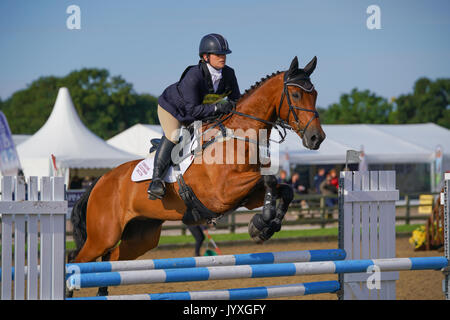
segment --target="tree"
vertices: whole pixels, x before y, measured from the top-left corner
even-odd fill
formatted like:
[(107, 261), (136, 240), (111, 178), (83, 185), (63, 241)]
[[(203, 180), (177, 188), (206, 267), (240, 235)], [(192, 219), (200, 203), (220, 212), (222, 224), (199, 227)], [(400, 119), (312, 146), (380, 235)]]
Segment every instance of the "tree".
[(396, 121), (399, 123), (418, 123), (433, 122), (450, 129), (450, 79), (438, 79), (434, 82), (427, 78), (420, 78), (414, 83), (413, 93), (399, 96), (396, 100), (397, 109), (396, 112)]
[(103, 138), (107, 139), (129, 127), (137, 123), (157, 123), (157, 99), (149, 94), (140, 95), (134, 92), (132, 84), (127, 82), (120, 76), (111, 76), (106, 69), (85, 68), (81, 70), (72, 72), (61, 78), (52, 76), (42, 77), (34, 81), (25, 89), (16, 92), (0, 106), (8, 119), (12, 133), (33, 134), (45, 123), (52, 110), (59, 87), (68, 87), (79, 116), (85, 125), (96, 134)]
[(325, 111), (323, 119), (325, 124), (339, 124), (362, 123), (370, 123), (379, 124), (388, 122), (390, 112), (392, 111), (392, 104), (388, 102), (385, 98), (376, 95), (368, 90), (360, 91), (356, 88), (353, 88), (350, 94), (342, 94), (338, 103), (334, 103)]

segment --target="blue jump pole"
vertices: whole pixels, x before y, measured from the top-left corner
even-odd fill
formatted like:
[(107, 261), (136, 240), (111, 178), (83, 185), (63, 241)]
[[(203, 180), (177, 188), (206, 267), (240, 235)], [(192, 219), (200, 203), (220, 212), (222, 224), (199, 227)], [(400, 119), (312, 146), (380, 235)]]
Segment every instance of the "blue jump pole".
[(265, 264), (295, 262), (329, 261), (340, 260), (344, 260), (346, 256), (345, 250), (339, 249), (326, 249), (322, 250), (288, 251), (228, 255), (196, 257), (161, 259), (147, 260), (120, 261), (104, 262), (77, 263), (67, 264), (66, 269), (68, 274), (74, 271), (78, 273), (96, 273), (122, 271), (151, 270), (156, 269), (167, 269), (188, 268), (218, 266), (229, 266), (255, 264)]
[(322, 282), (317, 282), (293, 284), (273, 286), (218, 290), (199, 291), (177, 292), (166, 293), (144, 294), (109, 296), (85, 297), (71, 298), (66, 300), (231, 300), (254, 299), (279, 298), (281, 297), (300, 296), (324, 293), (334, 293), (340, 289), (340, 285), (338, 281), (324, 281)]
[(95, 273), (79, 274), (74, 274), (69, 277), (66, 283), (69, 290), (82, 288), (138, 284), (199, 281), (230, 279), (270, 277), (304, 275), (350, 273), (366, 272), (369, 266), (377, 265), (381, 271), (417, 270), (434, 269), (441, 269), (448, 266), (448, 260), (444, 257), (427, 257), (425, 258), (402, 258), (390, 259), (356, 260), (314, 262), (246, 265), (219, 267), (204, 267), (177, 269), (168, 269), (141, 271), (130, 271)]
[[(322, 250), (288, 251), (228, 255), (195, 257), (178, 258), (143, 260), (121, 261), (78, 263), (72, 263), (66, 264), (66, 273), (67, 277), (76, 273), (96, 273), (126, 271), (165, 269), (188, 268), (215, 266), (229, 266), (255, 264), (288, 263), (286, 262), (303, 262), (326, 261), (344, 260), (346, 256), (345, 250), (339, 249), (326, 249)], [(14, 280), (14, 267), (11, 274)], [(0, 270), (0, 280), (1, 278), (1, 268)]]

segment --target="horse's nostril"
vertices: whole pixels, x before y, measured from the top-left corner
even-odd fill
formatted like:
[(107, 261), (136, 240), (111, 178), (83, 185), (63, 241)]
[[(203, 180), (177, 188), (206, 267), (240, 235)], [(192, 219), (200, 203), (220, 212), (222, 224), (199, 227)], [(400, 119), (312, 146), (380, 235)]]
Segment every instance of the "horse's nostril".
[(314, 142), (317, 140), (317, 136), (316, 135), (312, 135), (310, 139), (313, 143)]

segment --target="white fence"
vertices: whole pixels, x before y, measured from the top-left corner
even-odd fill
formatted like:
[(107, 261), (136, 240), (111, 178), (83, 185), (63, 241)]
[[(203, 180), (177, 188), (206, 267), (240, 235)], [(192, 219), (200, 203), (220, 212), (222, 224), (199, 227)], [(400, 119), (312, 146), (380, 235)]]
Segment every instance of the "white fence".
[[(347, 171), (340, 174), (340, 191), (339, 200), (340, 206), (339, 215), (339, 248), (346, 250), (346, 260), (395, 258), (396, 251), (395, 232), (395, 201), (399, 200), (399, 191), (395, 189), (395, 171), (379, 171), (353, 172)], [(377, 290), (369, 290), (366, 284), (370, 274), (364, 273), (342, 274), (340, 278), (344, 294), (341, 298), (347, 300), (355, 299), (376, 300), (395, 299), (395, 280), (398, 280), (399, 272), (381, 272), (381, 288)]]
[[(23, 179), (14, 177), (2, 177), (2, 198), (0, 202), (0, 214), (2, 214), (2, 248), (1, 299), (64, 299), (65, 287), (65, 217), (67, 210), (67, 201), (64, 201), (64, 185), (63, 178), (51, 177), (43, 177), (40, 182), (40, 193), (38, 189), (38, 177), (30, 177), (27, 188)], [(339, 248), (346, 250), (347, 260), (395, 258), (396, 251), (395, 242), (395, 202), (399, 197), (399, 191), (395, 189), (395, 171), (341, 172), (339, 195)], [(365, 273), (340, 274), (341, 290), (340, 298), (345, 300), (358, 299), (395, 299), (395, 282), (398, 278), (398, 272), (381, 272), (381, 287), (377, 290), (368, 290), (367, 279), (372, 275)], [(445, 219), (446, 258), (450, 259), (449, 246), (449, 229), (448, 214), (450, 199), (450, 177), (446, 175), (445, 190), (441, 198), (445, 208)], [(450, 275), (447, 272), (442, 288), (450, 299)]]
[[(64, 181), (62, 177), (42, 177), (40, 181), (37, 177), (31, 177), (26, 184), (23, 177), (4, 176), (1, 181), (2, 185), (2, 197), (0, 203), (0, 212), (2, 219), (1, 300), (9, 300), (13, 298), (17, 300), (26, 299), (33, 300), (64, 299), (65, 287), (64, 279), (65, 265), (65, 218), (67, 211), (67, 201), (64, 201)], [(40, 190), (37, 183), (40, 182)]]

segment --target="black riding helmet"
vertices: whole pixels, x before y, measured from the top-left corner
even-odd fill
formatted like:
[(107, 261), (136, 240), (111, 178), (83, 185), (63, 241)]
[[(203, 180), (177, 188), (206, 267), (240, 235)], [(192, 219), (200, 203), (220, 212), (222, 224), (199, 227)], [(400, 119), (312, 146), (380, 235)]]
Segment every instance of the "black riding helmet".
[(222, 36), (218, 34), (212, 33), (211, 34), (205, 35), (201, 40), (199, 47), (199, 55), (202, 59), (202, 55), (206, 53), (221, 54), (229, 54), (232, 52), (229, 48), (227, 40)]

